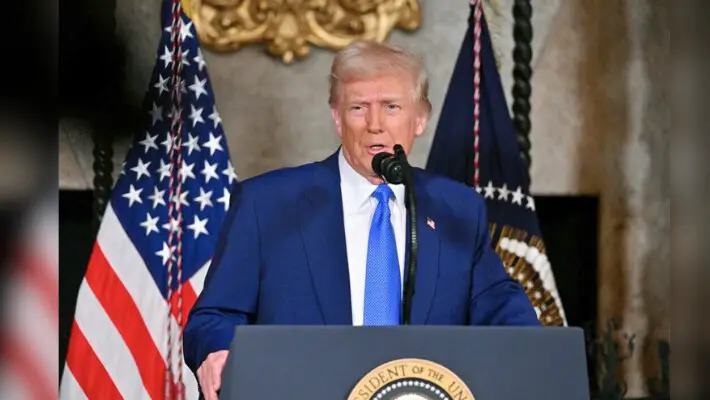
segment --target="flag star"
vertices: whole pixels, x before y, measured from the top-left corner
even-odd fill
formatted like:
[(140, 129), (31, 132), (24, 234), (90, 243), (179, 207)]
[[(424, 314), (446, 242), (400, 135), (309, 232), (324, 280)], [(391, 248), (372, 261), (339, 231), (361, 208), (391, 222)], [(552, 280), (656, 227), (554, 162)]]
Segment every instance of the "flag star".
[(142, 204), (142, 200), (140, 197), (140, 193), (141, 193), (143, 189), (135, 189), (135, 188), (132, 183), (131, 185), (130, 183), (129, 192), (122, 195), (122, 197), (128, 199), (129, 203), (129, 207), (131, 207), (135, 202)]
[(212, 120), (214, 125), (213, 127), (216, 128), (222, 121), (220, 116), (216, 108), (216, 107), (213, 108), (213, 112), (207, 117)]
[(213, 156), (215, 151), (220, 150), (218, 151), (222, 151), (224, 150), (221, 145), (220, 143), (221, 139), (221, 135), (215, 136), (211, 131), (209, 134), (210, 139), (201, 146), (206, 147), (210, 149), (210, 156)]
[(203, 57), (202, 56), (201, 50), (199, 47), (197, 51), (197, 56), (195, 56), (192, 60), (198, 64), (198, 68), (201, 73), (206, 64)]
[(191, 163), (183, 162), (180, 169), (181, 178), (181, 182), (184, 183), (189, 178), (196, 179), (196, 177), (192, 171), (194, 167), (194, 163)]
[(503, 184), (503, 186), (502, 187), (497, 189), (499, 192), (498, 200), (501, 200), (508, 201), (508, 196), (510, 192), (507, 188), (507, 184)]
[(475, 188), (476, 192), (480, 194), (482, 192), (482, 188), (480, 186), (476, 186)]
[(155, 142), (158, 136), (158, 135), (151, 136), (149, 132), (146, 132), (146, 138), (140, 142), (139, 143), (144, 146), (144, 154), (148, 154), (146, 153), (150, 150), (149, 149), (153, 148), (157, 150), (158, 148), (157, 144)]
[(154, 103), (153, 102), (152, 108), (153, 109), (149, 112), (151, 116), (152, 120), (152, 125), (154, 125), (159, 121), (163, 121), (163, 111), (162, 106), (158, 106)]
[(536, 211), (535, 210), (534, 198), (531, 196), (527, 196), (527, 201), (526, 208), (531, 209), (532, 211)]
[(155, 253), (157, 255), (161, 257), (163, 265), (166, 265), (169, 259), (175, 259), (174, 254), (175, 246), (170, 246), (165, 242), (163, 242), (163, 246), (161, 250)]
[(136, 181), (140, 180), (141, 176), (145, 175), (146, 177), (150, 178), (150, 173), (148, 172), (148, 168), (151, 163), (151, 162), (144, 163), (142, 159), (138, 159), (137, 163), (138, 164), (134, 167), (130, 169), (136, 173)]
[(216, 200), (218, 203), (222, 203), (224, 206), (225, 212), (228, 210), (230, 202), (230, 193), (227, 188), (223, 188), (223, 193), (222, 197), (221, 197)]
[(201, 234), (209, 235), (209, 234), (206, 228), (206, 225), (208, 221), (208, 217), (201, 221), (195, 214), (194, 218), (193, 223), (186, 227), (194, 232), (194, 239), (198, 239), (196, 238)]
[(161, 142), (161, 145), (165, 147), (165, 151), (166, 155), (169, 155), (174, 143), (174, 141), (173, 139), (169, 134), (163, 142)]
[(513, 198), (512, 199), (512, 203), (515, 204), (522, 205), (522, 201), (523, 197), (525, 197), (520, 186), (518, 186), (515, 192), (512, 193)]
[(228, 167), (221, 172), (228, 177), (229, 184), (231, 185), (233, 181), (237, 179), (237, 176), (233, 167), (230, 160), (229, 162), (228, 160)]
[(188, 157), (194, 150), (198, 151), (201, 151), (200, 146), (198, 143), (198, 136), (194, 136), (190, 134), (189, 135), (189, 139), (186, 143), (182, 144), (182, 146), (187, 148), (188, 150)]
[(219, 177), (216, 172), (216, 169), (218, 165), (217, 163), (213, 164), (211, 164), (206, 160), (204, 160), (204, 166), (201, 172), (205, 177), (205, 183), (209, 183), (210, 179), (214, 178), (218, 180), (219, 180)]
[(175, 218), (171, 218), (168, 222), (162, 225), (162, 228), (169, 231), (174, 232), (174, 233), (181, 232), (180, 222), (176, 219)]
[(159, 181), (162, 182), (164, 178), (169, 178), (172, 171), (172, 166), (170, 163), (166, 163), (162, 158), (160, 161), (160, 166), (158, 170), (159, 174), (160, 174)]
[(167, 69), (170, 64), (172, 64), (172, 53), (168, 47), (169, 46), (164, 46), (164, 51), (160, 58), (164, 63), (164, 69)]
[(153, 217), (149, 214), (151, 213), (146, 213), (146, 220), (139, 225), (146, 229), (146, 236), (150, 236), (148, 235), (152, 232), (160, 233), (157, 227), (157, 222), (158, 224), (159, 217)]
[(165, 190), (158, 190), (157, 186), (156, 185), (153, 189), (153, 194), (148, 197), (153, 203), (153, 209), (155, 209), (159, 204), (162, 205), (166, 205), (166, 203), (164, 199)]
[(170, 111), (168, 116), (170, 120), (172, 125), (176, 125), (177, 124), (180, 113), (177, 109), (173, 107)]
[(188, 57), (190, 51), (188, 49), (181, 53), (181, 65), (184, 66), (189, 66), (190, 64)]
[(211, 198), (213, 192), (211, 191), (205, 193), (204, 189), (201, 187), (199, 188), (200, 192), (200, 195), (194, 198), (194, 201), (200, 204), (200, 211), (203, 211), (205, 207), (210, 206), (208, 207), (212, 207), (213, 205)]
[(485, 192), (484, 197), (487, 198), (494, 199), (495, 197), (495, 188), (492, 183), (490, 180), (484, 189)]
[[(189, 191), (186, 191), (179, 194), (179, 204), (187, 207), (189, 206), (189, 202), (187, 201), (187, 197), (189, 193)], [(177, 205), (178, 203), (178, 197), (177, 195), (173, 195), (172, 202)]]
[(180, 29), (181, 40), (184, 41), (189, 37), (190, 38), (194, 38), (194, 37), (191, 32), (191, 28), (193, 24), (193, 22), (191, 21), (185, 25), (181, 20)]
[(199, 100), (200, 96), (203, 94), (207, 96), (208, 94), (205, 88), (205, 85), (207, 81), (208, 80), (204, 79), (200, 80), (196, 75), (194, 78), (194, 82), (193, 84), (189, 86), (189, 89), (193, 91), (195, 95), (196, 100)]
[(191, 103), (190, 108), (191, 106), (191, 112), (189, 118), (193, 121), (192, 126), (195, 127), (197, 123), (201, 122), (202, 123), (206, 122), (203, 120), (202, 116), (203, 108), (196, 109)]
[[(178, 77), (178, 84), (181, 93), (185, 94), (189, 93), (187, 91), (186, 84), (183, 78), (182, 77)], [(184, 65), (184, 62), (183, 63)]]
[(158, 76), (159, 82), (158, 82), (153, 86), (159, 91), (158, 96), (159, 97), (161, 96), (163, 92), (169, 92), (168, 83), (169, 85), (169, 79), (167, 78), (163, 78), (163, 76), (159, 74)]

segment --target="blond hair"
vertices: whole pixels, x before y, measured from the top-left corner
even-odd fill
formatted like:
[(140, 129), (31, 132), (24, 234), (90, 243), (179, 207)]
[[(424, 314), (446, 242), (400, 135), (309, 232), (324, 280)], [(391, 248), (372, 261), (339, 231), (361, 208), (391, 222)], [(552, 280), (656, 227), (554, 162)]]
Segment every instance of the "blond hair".
[(398, 72), (408, 74), (413, 78), (415, 100), (422, 105), (428, 115), (431, 110), (431, 104), (428, 98), (428, 77), (421, 58), (400, 47), (367, 40), (359, 40), (352, 43), (337, 53), (332, 64), (329, 80), (330, 86), (329, 104), (334, 107), (340, 96), (340, 84), (346, 82)]

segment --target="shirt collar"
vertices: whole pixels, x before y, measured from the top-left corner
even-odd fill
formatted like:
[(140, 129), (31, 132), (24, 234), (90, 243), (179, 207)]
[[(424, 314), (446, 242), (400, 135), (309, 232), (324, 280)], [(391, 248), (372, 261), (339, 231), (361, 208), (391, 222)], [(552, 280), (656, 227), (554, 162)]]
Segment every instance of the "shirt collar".
[[(371, 196), (377, 186), (370, 182), (356, 171), (352, 167), (345, 159), (341, 148), (339, 152), (338, 159), (339, 169), (341, 181), (341, 189), (343, 201), (343, 208), (345, 213), (355, 213), (367, 209), (366, 207), (371, 200)], [(394, 194), (396, 204), (402, 209), (404, 209), (404, 200), (405, 190), (404, 185), (396, 185), (388, 184)]]

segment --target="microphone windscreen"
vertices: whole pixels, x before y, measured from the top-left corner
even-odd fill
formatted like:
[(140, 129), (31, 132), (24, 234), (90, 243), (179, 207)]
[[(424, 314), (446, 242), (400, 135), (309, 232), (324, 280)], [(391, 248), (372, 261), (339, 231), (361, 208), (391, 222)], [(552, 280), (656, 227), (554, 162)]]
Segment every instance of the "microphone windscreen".
[(378, 175), (382, 176), (384, 171), (382, 169), (383, 161), (388, 158), (393, 156), (392, 154), (385, 152), (380, 152), (382, 153), (377, 153), (373, 158), (372, 162), (372, 166), (373, 172)]

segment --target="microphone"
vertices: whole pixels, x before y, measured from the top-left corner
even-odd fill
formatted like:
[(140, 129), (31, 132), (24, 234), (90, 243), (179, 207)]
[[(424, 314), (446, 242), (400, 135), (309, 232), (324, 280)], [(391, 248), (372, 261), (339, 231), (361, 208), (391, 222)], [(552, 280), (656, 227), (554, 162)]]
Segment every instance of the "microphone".
[(394, 145), (395, 154), (383, 152), (375, 155), (372, 161), (372, 168), (375, 173), (387, 182), (391, 184), (405, 184), (405, 204), (408, 211), (409, 223), (408, 222), (409, 234), (407, 240), (409, 247), (409, 261), (404, 274), (404, 296), (402, 304), (402, 324), (409, 325), (411, 321), (411, 313), (412, 301), (414, 293), (417, 264), (418, 246), (417, 223), (417, 210), (413, 176), (411, 167), (408, 162), (402, 145)]
[(375, 173), (376, 174), (384, 179), (387, 183), (394, 184), (402, 184), (404, 181), (404, 166), (400, 158), (393, 154), (385, 152), (381, 152), (374, 156), (372, 162), (372, 168)]

